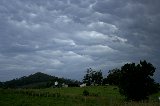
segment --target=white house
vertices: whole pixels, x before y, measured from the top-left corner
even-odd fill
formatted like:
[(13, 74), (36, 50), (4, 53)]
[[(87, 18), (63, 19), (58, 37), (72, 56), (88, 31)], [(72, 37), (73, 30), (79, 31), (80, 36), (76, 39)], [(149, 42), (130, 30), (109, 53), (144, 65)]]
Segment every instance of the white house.
[(80, 87), (85, 87), (86, 85), (86, 83), (82, 84), (81, 83)]
[(67, 84), (63, 83), (62, 86), (63, 87), (67, 88), (69, 86)]
[(55, 83), (55, 86), (59, 85), (58, 84), (57, 80)]

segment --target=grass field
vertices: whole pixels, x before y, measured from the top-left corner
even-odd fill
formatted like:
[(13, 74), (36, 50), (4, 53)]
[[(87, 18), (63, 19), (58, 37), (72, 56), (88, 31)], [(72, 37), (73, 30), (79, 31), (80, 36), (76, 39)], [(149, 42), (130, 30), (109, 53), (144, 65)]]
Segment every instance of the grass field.
[[(149, 101), (137, 102), (126, 102), (124, 97), (119, 94), (118, 89), (117, 87), (113, 86), (91, 86), (93, 87), (77, 88), (79, 87), (67, 88), (57, 88), (37, 89), (0, 89), (0, 106), (160, 106), (160, 101), (158, 101), (158, 97), (160, 96), (160, 93), (155, 94), (151, 96)], [(89, 91), (89, 96), (83, 96), (83, 91), (85, 90)]]

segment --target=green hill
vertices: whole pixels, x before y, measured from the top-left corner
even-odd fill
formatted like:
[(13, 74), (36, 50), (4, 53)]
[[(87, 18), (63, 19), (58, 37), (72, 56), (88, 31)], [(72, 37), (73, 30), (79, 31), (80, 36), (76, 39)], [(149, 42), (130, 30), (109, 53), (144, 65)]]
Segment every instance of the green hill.
[(7, 81), (3, 83), (5, 85), (2, 85), (6, 88), (44, 88), (48, 87), (53, 86), (55, 81), (58, 81), (59, 85), (63, 84), (62, 83), (68, 84), (77, 82), (69, 79), (60, 78), (53, 76), (49, 75), (39, 72), (37, 72), (37, 73), (29, 75), (30, 76), (24, 76), (20, 78), (12, 79), (14, 80)]

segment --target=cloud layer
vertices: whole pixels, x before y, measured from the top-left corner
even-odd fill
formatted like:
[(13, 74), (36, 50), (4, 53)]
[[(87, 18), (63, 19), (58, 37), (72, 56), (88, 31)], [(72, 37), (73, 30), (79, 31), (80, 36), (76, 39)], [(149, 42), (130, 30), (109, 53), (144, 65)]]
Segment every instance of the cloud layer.
[(108, 70), (114, 68), (119, 67), (125, 63), (130, 62), (134, 62), (138, 63), (141, 59), (145, 59), (153, 64), (157, 68), (155, 77), (157, 81), (160, 81), (158, 77), (160, 74), (159, 68), (160, 60), (160, 52), (159, 48), (160, 32), (159, 28), (160, 26), (160, 12), (159, 7), (160, 1), (158, 0), (151, 1), (151, 0), (75, 0), (24, 0), (19, 0), (13, 1), (1, 0), (0, 3), (0, 71), (0, 80), (3, 81), (29, 74), (39, 71), (53, 75), (67, 78), (71, 78), (81, 80), (85, 74), (86, 68), (91, 67), (97, 69), (102, 69), (106, 74)]

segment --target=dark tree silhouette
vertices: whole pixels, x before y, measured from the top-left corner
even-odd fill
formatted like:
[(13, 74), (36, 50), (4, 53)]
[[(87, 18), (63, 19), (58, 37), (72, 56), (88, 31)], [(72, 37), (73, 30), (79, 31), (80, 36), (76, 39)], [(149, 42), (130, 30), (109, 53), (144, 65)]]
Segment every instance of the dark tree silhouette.
[(148, 63), (145, 61), (140, 61), (140, 64), (136, 65), (135, 63), (125, 64), (125, 65), (121, 67), (119, 83), (120, 93), (126, 96), (128, 98), (126, 99), (137, 101), (145, 99), (147, 99), (149, 95), (153, 94), (154, 93), (158, 92), (158, 84), (156, 84), (152, 78), (153, 75), (155, 71), (155, 67), (150, 63)]
[(0, 84), (0, 88), (3, 87), (3, 83), (1, 81)]
[(87, 72), (85, 76), (84, 75), (83, 83), (86, 83), (88, 87), (89, 86), (90, 86), (92, 82), (92, 76), (91, 72), (92, 74), (92, 69), (90, 68), (86, 70), (88, 71)]
[(83, 82), (87, 84), (88, 86), (92, 84), (96, 85), (95, 84), (101, 85), (102, 83), (103, 78), (101, 70), (99, 71), (94, 71), (90, 68), (86, 70), (88, 71), (87, 72), (85, 76), (84, 77)]
[(111, 85), (119, 85), (120, 71), (120, 69), (116, 69), (118, 68), (111, 70), (107, 73), (109, 73), (106, 79), (106, 82)]

